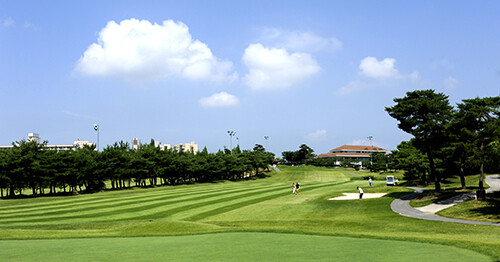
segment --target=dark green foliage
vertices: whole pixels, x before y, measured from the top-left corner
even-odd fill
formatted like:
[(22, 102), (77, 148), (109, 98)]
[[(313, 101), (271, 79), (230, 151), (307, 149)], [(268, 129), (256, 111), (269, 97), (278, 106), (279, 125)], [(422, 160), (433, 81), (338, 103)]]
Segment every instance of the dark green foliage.
[(405, 98), (395, 98), (396, 105), (385, 108), (389, 115), (399, 121), (398, 127), (404, 131), (414, 136), (413, 145), (422, 152), (426, 154), (429, 161), (430, 171), (431, 175), (434, 179), (436, 192), (441, 190), (441, 174), (438, 170), (436, 161), (442, 152), (441, 151), (448, 141), (448, 135), (445, 128), (451, 118), (452, 112), (452, 106), (449, 105), (448, 97), (442, 93), (437, 93), (433, 90), (416, 90), (418, 91), (407, 92)]
[[(259, 176), (261, 170), (273, 163), (274, 153), (266, 152), (261, 145), (256, 145), (253, 151), (241, 151), (238, 145), (235, 149), (210, 153), (205, 149), (196, 154), (192, 152), (180, 152), (169, 150), (163, 151), (152, 143), (143, 146), (138, 150), (131, 150), (128, 143), (121, 141), (107, 147), (101, 152), (95, 151), (95, 147), (86, 146), (74, 151), (63, 151), (59, 152), (46, 149), (44, 144), (22, 141), (14, 144), (13, 148), (0, 151), (0, 189), (2, 197), (12, 197), (22, 193), (25, 188), (31, 189), (33, 195), (54, 194), (59, 191), (71, 193), (77, 191), (95, 192), (104, 189), (106, 181), (110, 181), (112, 189), (120, 189), (129, 187), (133, 184), (140, 187), (164, 185), (174, 185), (199, 182), (209, 182), (219, 180), (234, 180), (249, 177), (253, 174)], [(49, 192), (44, 191), (49, 188)]]
[(465, 99), (457, 105), (457, 109), (453, 110), (448, 104), (447, 96), (440, 93), (436, 94), (432, 89), (420, 91), (408, 92), (406, 97), (394, 99), (397, 105), (385, 109), (389, 114), (400, 122), (399, 127), (415, 137), (408, 142), (403, 142), (398, 146), (398, 150), (393, 152), (394, 160), (394, 168), (405, 169), (405, 179), (409, 180), (425, 182), (429, 179), (434, 179), (437, 191), (440, 187), (438, 181), (447, 176), (456, 174), (460, 176), (462, 188), (466, 188), (465, 179), (467, 175), (480, 173), (479, 189), (483, 190), (484, 172), (497, 173), (500, 169), (500, 97), (493, 97)]
[(429, 163), (426, 155), (419, 150), (413, 146), (412, 140), (408, 141), (403, 141), (397, 146), (397, 150), (393, 151), (392, 154), (394, 159), (395, 167), (399, 169), (405, 170), (404, 175), (404, 179), (410, 181), (419, 181), (423, 183), (427, 182), (427, 175), (429, 172)]
[(388, 163), (388, 156), (384, 153), (378, 152), (374, 152), (376, 153), (372, 153), (371, 158), (372, 162), (371, 169), (373, 172), (386, 171), (387, 171)]
[(305, 144), (302, 144), (297, 151), (286, 151), (282, 152), (282, 155), (285, 160), (290, 163), (295, 164), (302, 164), (307, 162), (313, 159), (314, 155), (313, 152), (315, 151)]
[(308, 163), (313, 165), (315, 166), (334, 167), (336, 166), (337, 161), (341, 161), (339, 157), (327, 157), (325, 158), (315, 158), (311, 159)]
[(492, 161), (491, 171), (498, 171), (498, 166), (494, 166), (495, 158), (498, 159), (498, 155), (496, 155), (495, 142), (499, 142), (500, 132), (500, 122), (499, 118), (500, 110), (500, 96), (492, 97), (468, 99), (464, 99), (462, 104), (458, 104), (458, 110), (455, 116), (455, 127), (460, 130), (459, 140), (455, 141), (457, 145), (463, 148), (464, 154), (460, 156), (463, 162), (470, 162), (470, 158), (475, 159), (475, 166), (478, 166), (481, 175), (479, 183), (480, 190), (483, 190), (484, 173), (485, 165), (489, 157)]

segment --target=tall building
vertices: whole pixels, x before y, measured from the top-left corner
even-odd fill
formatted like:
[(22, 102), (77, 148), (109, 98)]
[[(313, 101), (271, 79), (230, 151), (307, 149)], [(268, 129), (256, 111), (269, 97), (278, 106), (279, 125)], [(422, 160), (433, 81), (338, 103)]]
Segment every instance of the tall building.
[(139, 150), (141, 147), (141, 141), (137, 138), (133, 138), (132, 143), (132, 148), (135, 150)]
[(190, 142), (192, 143), (188, 143), (178, 144), (174, 145), (174, 150), (176, 150), (180, 152), (182, 151), (185, 152), (191, 152), (195, 154), (198, 152), (198, 145), (194, 143), (194, 141)]
[(193, 142), (195, 141), (193, 141), (190, 143), (176, 144), (172, 146), (171, 144), (164, 144), (159, 147), (163, 150), (175, 150), (179, 152), (191, 152), (195, 154), (198, 152), (198, 145)]
[(38, 133), (28, 133), (27, 142), (36, 141), (37, 143), (41, 143), (41, 139)]

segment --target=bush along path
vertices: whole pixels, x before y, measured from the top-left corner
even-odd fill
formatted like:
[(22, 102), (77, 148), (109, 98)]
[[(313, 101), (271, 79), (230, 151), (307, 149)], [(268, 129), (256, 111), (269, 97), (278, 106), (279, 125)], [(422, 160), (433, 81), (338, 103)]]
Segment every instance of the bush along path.
[[(489, 225), (500, 226), (500, 223), (485, 222), (465, 220), (442, 217), (435, 214), (434, 213), (451, 206), (473, 198), (475, 194), (473, 193), (465, 193), (443, 201), (420, 208), (413, 208), (409, 205), (409, 201), (414, 198), (417, 194), (422, 193), (425, 189), (414, 187), (407, 187), (416, 191), (395, 200), (391, 203), (391, 209), (395, 212), (401, 215), (420, 219), (460, 223), (468, 224)], [(487, 191), (487, 193), (492, 193), (500, 190), (500, 175), (492, 175), (486, 177), (486, 183), (491, 187)]]

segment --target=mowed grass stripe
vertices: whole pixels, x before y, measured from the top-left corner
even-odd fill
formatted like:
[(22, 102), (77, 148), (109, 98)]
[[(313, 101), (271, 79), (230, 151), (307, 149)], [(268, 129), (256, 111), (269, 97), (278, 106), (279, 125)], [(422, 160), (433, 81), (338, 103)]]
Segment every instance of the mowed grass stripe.
[[(0, 215), (0, 223), (14, 217), (17, 222), (23, 218), (30, 218), (38, 216), (47, 217), (54, 217), (58, 215), (63, 215), (76, 212), (82, 215), (85, 215), (81, 213), (95, 213), (99, 210), (114, 209), (118, 206), (125, 206), (131, 209), (148, 203), (150, 208), (155, 208), (167, 204), (174, 204), (181, 201), (191, 201), (193, 194), (196, 198), (200, 194), (206, 197), (219, 195), (222, 191), (226, 194), (247, 190), (248, 186), (244, 188), (239, 188), (228, 190), (222, 190), (218, 189), (201, 191), (196, 191), (184, 193), (178, 193), (173, 195), (166, 199), (164, 195), (158, 196), (153, 193), (146, 197), (144, 195), (142, 199), (136, 199), (132, 201), (119, 199), (113, 199), (109, 201), (97, 204), (82, 204), (66, 208), (46, 209), (38, 210), (34, 212), (26, 212), (19, 214)], [(267, 186), (262, 188), (272, 187), (272, 185)]]
[[(290, 194), (291, 190), (287, 187), (279, 186), (270, 191), (268, 189), (264, 190), (259, 190), (253, 191), (247, 190), (248, 193), (244, 193), (235, 198), (234, 196), (215, 199), (181, 206), (177, 208), (155, 213), (152, 215), (134, 217), (133, 220), (156, 219), (167, 218), (169, 219), (176, 218), (179, 213), (188, 211), (191, 213), (196, 213), (195, 210), (201, 210), (202, 213), (208, 212), (204, 210), (217, 210), (225, 212), (224, 210), (234, 210), (236, 208), (263, 201)], [(312, 189), (322, 187), (338, 184), (338, 181), (333, 183), (325, 183), (315, 186), (307, 187)], [(177, 218), (179, 219), (197, 216), (198, 214), (193, 215), (181, 216)], [(220, 205), (214, 209), (214, 205)], [(229, 206), (229, 208), (225, 209), (225, 206)], [(264, 195), (265, 197), (259, 198)], [(271, 195), (266, 195), (267, 193)], [(247, 198), (252, 198), (248, 200)]]
[[(132, 204), (137, 203), (142, 203), (142, 201), (150, 201), (160, 199), (165, 199), (165, 197), (169, 197), (169, 199), (182, 197), (187, 195), (204, 193), (219, 192), (225, 189), (213, 188), (213, 186), (208, 190), (199, 190), (179, 191), (169, 191), (166, 193), (158, 194), (158, 191), (152, 192), (138, 196), (117, 198), (105, 198), (93, 201), (75, 201), (75, 203), (69, 203), (62, 205), (47, 205), (43, 207), (28, 209), (30, 210), (18, 210), (14, 212), (0, 212), (0, 220), (5, 218), (14, 217), (26, 217), (43, 214), (48, 215), (73, 211), (84, 211), (84, 209), (93, 208), (103, 208), (124, 203), (128, 203)], [(240, 190), (248, 187), (237, 187), (235, 188), (231, 187), (231, 190)]]
[[(107, 221), (114, 220), (113, 215), (121, 216), (125, 216), (126, 218), (120, 220), (129, 220), (128, 216), (141, 211), (146, 211), (149, 213), (144, 217), (149, 217), (162, 208), (174, 206), (176, 204), (185, 206), (185, 203), (200, 201), (202, 202), (208, 199), (216, 199), (212, 202), (219, 202), (221, 197), (229, 195), (226, 200), (232, 199), (242, 194), (247, 194), (247, 192), (252, 192), (248, 194), (253, 194), (253, 191), (262, 192), (274, 188), (283, 188), (283, 185), (273, 185), (271, 186), (256, 186), (252, 188), (246, 188), (224, 192), (220, 192), (201, 194), (197, 194), (197, 196), (185, 199), (170, 200), (170, 199), (155, 201), (152, 203), (146, 204), (142, 202), (132, 207), (129, 204), (125, 203), (123, 208), (117, 208), (116, 204), (111, 205), (111, 207), (100, 209), (93, 208), (73, 215), (67, 215), (68, 211), (59, 211), (57, 215), (41, 215), (39, 218), (27, 217), (28, 219), (17, 218), (9, 219), (0, 219), (0, 224), (24, 223), (47, 222), (61, 222), (65, 220), (72, 220), (76, 219), (81, 221), (86, 220), (95, 221), (95, 218), (103, 217), (107, 217)], [(160, 214), (165, 214), (171, 211), (165, 211)], [(99, 213), (95, 211), (99, 209)]]
[[(282, 192), (278, 192), (274, 194), (266, 195), (257, 195), (255, 198), (242, 201), (237, 203), (226, 205), (204, 212), (193, 215), (189, 217), (185, 218), (185, 220), (190, 221), (197, 221), (213, 216), (228, 212), (265, 201), (288, 195), (290, 194), (290, 190), (287, 189)], [(325, 183), (308, 186), (307, 189), (309, 191), (313, 191), (312, 190), (344, 183), (345, 182), (335, 182), (333, 183)]]
[[(45, 198), (44, 197), (43, 202), (36, 201), (34, 198), (33, 203), (11, 206), (0, 207), (0, 214), (15, 213), (48, 208), (52, 207), (71, 206), (81, 203), (93, 203), (106, 202), (112, 199), (130, 199), (141, 198), (145, 195), (151, 195), (151, 194), (167, 196), (177, 194), (177, 191), (180, 190), (186, 193), (191, 192), (199, 192), (201, 186), (195, 185), (196, 187), (190, 187), (180, 188), (168, 186), (157, 189), (141, 189), (137, 191), (132, 190), (114, 191), (115, 192), (97, 193), (101, 195), (86, 195), (72, 196), (58, 197), (58, 199)], [(212, 185), (203, 184), (207, 191), (215, 191)], [(243, 185), (237, 186), (233, 186), (227, 185), (227, 187), (234, 188), (247, 187)], [(50, 202), (46, 202), (46, 200), (50, 199)], [(8, 202), (12, 200), (4, 200)]]
[[(122, 221), (133, 219), (157, 219), (187, 210), (192, 210), (197, 207), (202, 207), (207, 205), (218, 204), (223, 201), (230, 201), (235, 199), (235, 197), (242, 197), (235, 194), (224, 199), (219, 199), (223, 194), (217, 194), (213, 200), (209, 201), (202, 201), (207, 199), (207, 195), (202, 195), (195, 199), (202, 199), (201, 203), (197, 203), (189, 205), (188, 206), (184, 200), (174, 205), (161, 205), (168, 210), (159, 211), (162, 209), (160, 208), (151, 210), (149, 207), (145, 208), (143, 207), (139, 208), (135, 207), (131, 207), (124, 210), (112, 210), (105, 212), (101, 212), (98, 214), (83, 214), (67, 216), (53, 217), (52, 218), (48, 217), (21, 221), (10, 221), (7, 223), (15, 223), (19, 224), (21, 222), (27, 223), (44, 222), (56, 223), (85, 222), (100, 221), (98, 222)], [(259, 185), (258, 188), (252, 190), (257, 190), (259, 194), (263, 194), (259, 191), (264, 191), (269, 190)], [(101, 218), (105, 216), (107, 220), (96, 220), (96, 218)], [(138, 216), (137, 214), (139, 209), (142, 210), (142, 214)], [(249, 192), (250, 189), (246, 188), (244, 192)], [(284, 187), (280, 184), (278, 188), (282, 189)], [(288, 191), (285, 186), (284, 192)], [(179, 206), (176, 209), (175, 206)]]
[[(42, 218), (33, 218), (34, 214), (30, 214), (27, 219), (20, 219), (20, 217), (16, 217), (9, 222), (35, 222), (46, 221), (50, 219), (55, 219), (57, 220), (74, 218), (108, 216), (110, 215), (144, 210), (155, 209), (162, 206), (175, 204), (181, 202), (191, 201), (208, 197), (220, 195), (221, 190), (216, 190), (216, 193), (206, 193), (201, 196), (197, 193), (194, 198), (191, 192), (187, 197), (181, 198), (176, 200), (171, 198), (167, 199), (162, 198), (162, 199), (155, 201), (151, 201), (147, 199), (139, 202), (134, 205), (130, 204), (130, 202), (123, 202), (119, 204), (125, 208), (117, 209), (119, 203), (115, 202), (106, 204), (106, 203), (95, 206), (84, 208), (80, 208), (76, 207), (70, 210), (66, 209), (66, 210), (54, 212), (45, 211), (38, 215)], [(225, 191), (224, 195), (243, 191), (243, 189), (234, 189), (236, 190)], [(10, 219), (2, 219), (0, 216), (0, 223), (8, 223)], [(78, 214), (67, 216), (69, 212)], [(149, 203), (146, 206), (145, 203)], [(96, 212), (100, 210), (102, 212)]]

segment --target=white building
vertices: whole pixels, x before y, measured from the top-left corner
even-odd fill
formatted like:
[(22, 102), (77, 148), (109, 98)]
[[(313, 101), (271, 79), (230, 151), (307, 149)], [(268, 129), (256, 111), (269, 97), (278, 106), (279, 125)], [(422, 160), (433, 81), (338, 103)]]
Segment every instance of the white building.
[(198, 145), (194, 143), (194, 141), (190, 142), (192, 143), (188, 143), (176, 144), (172, 146), (171, 144), (164, 144), (161, 146), (159, 147), (163, 150), (175, 150), (179, 152), (191, 152), (195, 154), (198, 152)]
[(137, 138), (133, 138), (132, 143), (132, 148), (135, 150), (139, 150), (141, 147), (141, 141)]
[[(352, 164), (361, 166), (363, 160), (371, 159), (371, 154), (377, 152), (387, 154), (388, 150), (378, 147), (373, 146), (355, 145), (343, 145), (343, 146), (330, 150), (330, 152), (326, 154), (321, 154), (316, 156), (316, 158), (324, 158), (335, 157), (338, 159), (347, 158), (353, 160)], [(340, 166), (340, 160), (337, 160), (335, 164)]]
[(180, 152), (182, 151), (185, 152), (191, 152), (195, 154), (198, 152), (198, 145), (193, 142), (195, 141), (193, 141), (190, 143), (178, 144), (174, 145), (174, 150), (176, 150)]
[(38, 133), (28, 133), (27, 142), (35, 141), (40, 144), (41, 143), (41, 139)]
[[(75, 150), (80, 149), (78, 148), (83, 148), (84, 145), (88, 145), (90, 146), (94, 145), (94, 143), (87, 141), (83, 141), (79, 139), (75, 140), (73, 144), (56, 144), (52, 145), (48, 144), (44, 147), (50, 150), (62, 151)], [(28, 133), (27, 142), (36, 141), (34, 142), (41, 143), (42, 140), (38, 133)], [(13, 148), (13, 144), (8, 146), (0, 146), (0, 149), (8, 149)]]

